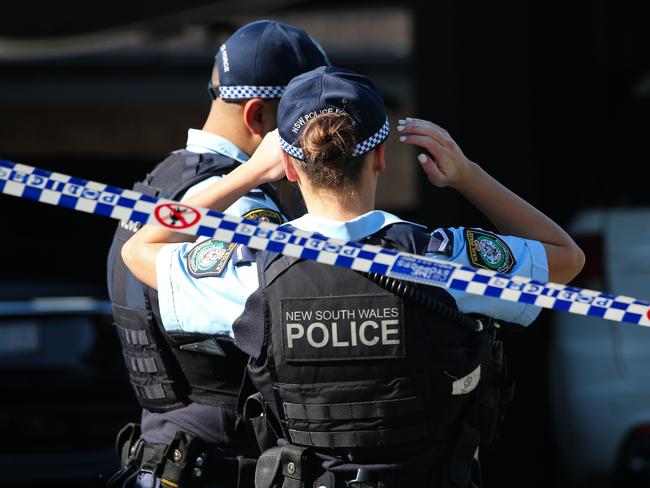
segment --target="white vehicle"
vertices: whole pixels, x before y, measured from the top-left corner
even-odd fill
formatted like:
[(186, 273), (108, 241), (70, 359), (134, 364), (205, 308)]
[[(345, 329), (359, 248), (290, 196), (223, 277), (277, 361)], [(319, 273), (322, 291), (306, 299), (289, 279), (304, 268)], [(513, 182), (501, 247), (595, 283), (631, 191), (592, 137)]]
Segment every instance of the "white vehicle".
[[(548, 362), (549, 399), (559, 471), (557, 487), (601, 487), (629, 488), (639, 486), (650, 486), (650, 328), (614, 322), (555, 311), (553, 315)], [(644, 300), (650, 299), (650, 208), (588, 210), (578, 215), (569, 227), (569, 231), (586, 253), (587, 260), (585, 268), (574, 284), (579, 287), (594, 289), (613, 294), (627, 295)]]

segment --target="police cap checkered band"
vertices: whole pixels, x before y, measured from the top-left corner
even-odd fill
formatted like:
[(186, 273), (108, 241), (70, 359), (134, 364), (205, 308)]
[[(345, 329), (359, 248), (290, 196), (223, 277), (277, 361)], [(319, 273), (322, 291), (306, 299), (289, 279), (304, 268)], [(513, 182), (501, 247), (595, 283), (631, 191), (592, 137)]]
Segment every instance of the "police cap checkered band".
[(344, 113), (351, 118), (358, 143), (353, 150), (353, 156), (360, 156), (373, 149), (388, 137), (390, 130), (381, 94), (372, 81), (360, 74), (334, 66), (323, 66), (298, 76), (289, 82), (278, 108), (278, 128), (283, 149), (292, 156), (302, 159), (302, 151), (298, 152), (300, 135), (308, 121), (317, 116), (330, 113)]
[(220, 98), (233, 100), (254, 98), (271, 99), (279, 99), (282, 95), (285, 89), (285, 86), (219, 86), (218, 89)]
[(219, 49), (215, 56), (215, 67), (213, 77), (208, 86), (212, 98), (220, 97), (225, 99), (280, 98), (284, 88), (293, 77), (317, 67), (330, 64), (329, 60), (319, 44), (303, 30), (292, 25), (270, 20), (260, 20), (244, 25), (232, 34)]
[[(353, 156), (358, 156), (364, 154), (383, 142), (388, 136), (390, 130), (388, 118), (379, 131), (369, 138), (356, 145), (353, 151)], [(304, 155), (301, 148), (292, 145), (280, 137), (280, 146), (286, 153), (293, 157), (304, 161)]]
[(301, 148), (293, 146), (286, 141), (281, 137), (279, 137), (280, 146), (286, 153), (293, 157), (304, 161), (304, 156)]
[(384, 141), (388, 137), (390, 130), (389, 122), (387, 118), (385, 123), (377, 132), (367, 139), (356, 145), (353, 151), (353, 156), (358, 156), (363, 154), (373, 149)]

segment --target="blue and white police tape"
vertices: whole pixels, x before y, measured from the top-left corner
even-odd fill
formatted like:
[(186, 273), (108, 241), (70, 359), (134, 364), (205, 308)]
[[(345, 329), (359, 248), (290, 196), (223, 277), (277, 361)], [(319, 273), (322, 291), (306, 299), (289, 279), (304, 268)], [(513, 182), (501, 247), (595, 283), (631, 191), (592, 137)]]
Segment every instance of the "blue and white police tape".
[(7, 161), (0, 160), (0, 193), (130, 222), (134, 225), (152, 224), (169, 228), (186, 234), (205, 236), (228, 242), (241, 243), (255, 249), (277, 252), (285, 255), (348, 268), (363, 272), (372, 272), (413, 282), (465, 291), (469, 293), (583, 315), (594, 316), (614, 321), (650, 326), (650, 303), (646, 301), (553, 283), (544, 283), (517, 276), (507, 275), (484, 269), (474, 268), (370, 245), (327, 238), (319, 234), (290, 229), (279, 229), (272, 223), (254, 221), (205, 209), (191, 207), (174, 201), (157, 198), (140, 193)]

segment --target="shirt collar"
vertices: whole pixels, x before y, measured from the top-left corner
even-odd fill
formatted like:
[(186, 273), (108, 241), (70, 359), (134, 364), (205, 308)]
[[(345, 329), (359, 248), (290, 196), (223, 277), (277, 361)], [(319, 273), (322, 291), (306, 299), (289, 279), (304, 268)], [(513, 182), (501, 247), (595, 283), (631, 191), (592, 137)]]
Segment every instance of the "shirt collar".
[(199, 153), (218, 153), (236, 160), (241, 163), (245, 162), (251, 157), (234, 144), (228, 140), (218, 135), (201, 130), (189, 129), (187, 138), (186, 149), (192, 152)]
[(354, 219), (342, 222), (311, 214), (306, 214), (299, 218), (288, 223), (300, 230), (312, 232), (317, 232), (327, 237), (337, 239), (349, 241), (357, 241), (376, 232), (389, 225), (400, 222), (407, 222), (392, 214), (378, 210), (373, 210)]

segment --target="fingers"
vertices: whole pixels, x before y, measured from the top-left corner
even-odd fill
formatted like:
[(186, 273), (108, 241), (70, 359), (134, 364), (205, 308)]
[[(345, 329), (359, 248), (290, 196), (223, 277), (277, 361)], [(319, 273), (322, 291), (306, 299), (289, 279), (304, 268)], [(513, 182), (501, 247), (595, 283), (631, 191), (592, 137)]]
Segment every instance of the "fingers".
[(445, 147), (451, 148), (455, 145), (454, 141), (446, 130), (432, 122), (420, 119), (411, 118), (407, 118), (398, 121), (397, 131), (404, 135), (414, 134), (431, 137), (433, 139), (439, 144)]
[(464, 156), (447, 131), (432, 122), (414, 118), (407, 118), (399, 121), (397, 129), (400, 134), (399, 140), (404, 143), (420, 147), (428, 152), (419, 154), (418, 159), (428, 179), (433, 185), (438, 187), (453, 186), (458, 178), (463, 175)]
[(425, 135), (410, 134), (400, 135), (400, 142), (407, 144), (415, 145), (425, 149), (434, 157), (432, 158), (438, 159), (442, 157), (444, 153), (445, 149), (443, 146), (434, 139), (430, 137)]
[(446, 177), (434, 160), (431, 159), (428, 155), (424, 154), (420, 154), (417, 158), (423, 169), (429, 181), (434, 185), (440, 187), (446, 186)]

